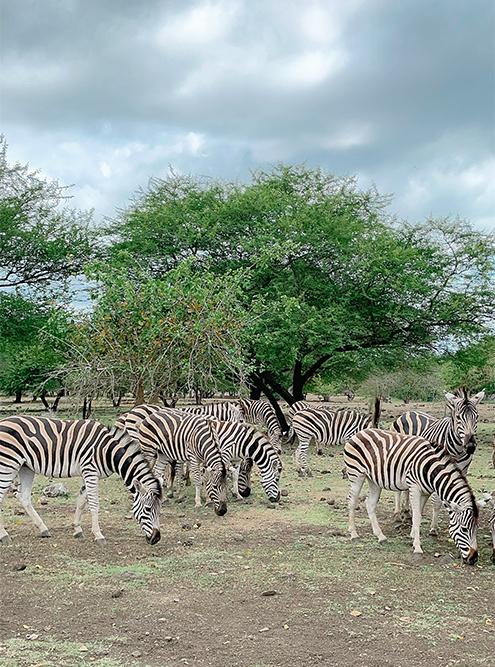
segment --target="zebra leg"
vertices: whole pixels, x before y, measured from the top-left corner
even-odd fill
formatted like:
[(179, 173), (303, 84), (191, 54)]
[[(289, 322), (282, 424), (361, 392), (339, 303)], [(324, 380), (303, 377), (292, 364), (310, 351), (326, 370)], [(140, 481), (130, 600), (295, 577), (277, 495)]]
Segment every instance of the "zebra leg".
[(410, 536), (413, 540), (414, 554), (422, 554), (423, 552), (420, 540), (420, 528), (422, 517), (422, 511), (428, 496), (424, 495), (419, 488), (415, 486), (410, 486), (410, 497), (412, 513), (412, 527)]
[(202, 482), (201, 473), (201, 463), (197, 459), (193, 459), (190, 463), (190, 467), (193, 477), (195, 488), (195, 508), (202, 508), (201, 497), (201, 486)]
[(442, 505), (442, 502), (437, 494), (432, 494), (431, 498), (432, 508), (432, 518), (429, 533), (430, 536), (434, 537), (438, 537), (438, 521), (439, 511)]
[(238, 463), (234, 463), (231, 468), (232, 472), (232, 476), (233, 492), (234, 496), (238, 499), (241, 499), (241, 495), (240, 495), (238, 486), (239, 474), (239, 468), (240, 464)]
[(307, 452), (309, 447), (310, 441), (299, 438), (299, 444), (296, 450), (295, 457), (296, 461), (297, 471), (300, 476), (305, 476), (312, 477), (312, 474), (307, 462)]
[(85, 507), (87, 502), (87, 492), (84, 483), (81, 487), (78, 497), (73, 521), (74, 531), (73, 536), (76, 538), (83, 538), (84, 536), (83, 531), (81, 525), (81, 518)]
[(0, 542), (5, 544), (11, 542), (11, 538), (5, 529), (1, 512), (1, 507), (5, 496), (7, 492), (15, 478), (18, 472), (18, 469), (13, 470), (7, 475), (2, 478), (2, 486), (0, 489)]
[(359, 539), (355, 522), (355, 510), (359, 501), (359, 496), (366, 477), (363, 475), (354, 479), (351, 483), (348, 499), (349, 517), (349, 530), (351, 538), (351, 542), (356, 543)]
[(40, 531), (42, 537), (52, 537), (47, 527), (32, 505), (31, 498), (32, 488), (35, 474), (33, 470), (25, 467), (21, 467), (18, 472), (19, 478), (19, 486), (17, 496), (35, 525)]
[(394, 510), (394, 516), (396, 520), (400, 520), (401, 510), (401, 501), (402, 491), (395, 491), (394, 494), (395, 503)]
[(376, 515), (376, 506), (381, 494), (382, 488), (372, 480), (368, 479), (369, 491), (366, 500), (366, 506), (374, 534), (378, 539), (379, 544), (387, 544), (387, 539), (380, 527)]
[(87, 499), (92, 519), (92, 531), (96, 543), (103, 547), (106, 543), (106, 541), (99, 527), (98, 514), (99, 509), (98, 486), (98, 476), (96, 474), (84, 477), (84, 482), (86, 489)]

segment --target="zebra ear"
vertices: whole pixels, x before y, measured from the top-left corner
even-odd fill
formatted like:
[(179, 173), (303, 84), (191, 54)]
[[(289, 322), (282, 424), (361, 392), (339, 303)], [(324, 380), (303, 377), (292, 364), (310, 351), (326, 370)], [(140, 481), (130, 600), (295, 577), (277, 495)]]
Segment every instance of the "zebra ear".
[(481, 402), (485, 395), (485, 389), (483, 389), (483, 390), (474, 396), (470, 398), (470, 401), (475, 404)]
[(453, 406), (462, 399), (459, 398), (459, 397), (454, 394), (447, 392), (445, 392), (445, 396), (447, 401), (449, 405)]
[(458, 504), (452, 501), (453, 502), (448, 503), (448, 505), (447, 506), (449, 510), (460, 513), (462, 511), (462, 507)]
[(147, 489), (139, 479), (135, 479), (133, 483), (135, 487), (137, 492), (142, 495), (147, 493)]

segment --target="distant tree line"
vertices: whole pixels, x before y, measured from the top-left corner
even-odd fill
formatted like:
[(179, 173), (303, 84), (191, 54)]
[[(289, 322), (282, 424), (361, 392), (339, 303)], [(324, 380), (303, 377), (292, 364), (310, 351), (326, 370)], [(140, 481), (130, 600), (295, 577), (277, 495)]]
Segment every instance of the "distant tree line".
[[(0, 141), (0, 391), (18, 397), (29, 391), (48, 403), (67, 390), (86, 398), (107, 395), (117, 404), (123, 394), (131, 392), (137, 402), (156, 400), (172, 403), (184, 392), (248, 391), (252, 397), (282, 398), (291, 404), (310, 390), (324, 397), (332, 393), (361, 391), (408, 400), (432, 398), (460, 384), (495, 392), (494, 288), (495, 238), (460, 219), (444, 218), (415, 223), (399, 220), (389, 213), (390, 199), (373, 189), (361, 190), (353, 177), (339, 177), (315, 167), (278, 165), (254, 172), (249, 184), (170, 173), (165, 179), (153, 179), (110, 221), (96, 227), (90, 214), (69, 208), (66, 189), (21, 165), (8, 165), (6, 142)], [(75, 278), (88, 280), (93, 305), (84, 311), (74, 308), (70, 289)]]

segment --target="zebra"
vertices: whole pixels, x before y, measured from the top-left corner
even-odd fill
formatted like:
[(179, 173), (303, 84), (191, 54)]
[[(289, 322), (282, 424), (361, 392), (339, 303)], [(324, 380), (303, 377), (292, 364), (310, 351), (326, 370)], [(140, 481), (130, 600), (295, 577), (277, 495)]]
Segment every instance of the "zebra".
[(224, 401), (226, 402), (211, 403), (199, 406), (194, 406), (180, 407), (179, 409), (185, 412), (203, 416), (215, 418), (220, 421), (231, 422), (241, 422), (245, 420), (240, 406), (232, 402)]
[[(477, 430), (478, 416), (477, 404), (483, 399), (485, 390), (483, 390), (470, 399), (465, 388), (461, 387), (454, 394), (446, 392), (447, 405), (452, 413), (442, 419), (436, 419), (427, 413), (410, 411), (405, 413), (396, 419), (390, 429), (405, 434), (420, 435), (435, 445), (443, 448), (456, 462), (459, 467), (466, 473), (471, 463), (476, 447), (475, 435)], [(438, 516), (441, 503), (434, 493), (432, 497), (433, 514), (430, 529), (430, 535), (438, 536)], [(400, 514), (400, 492), (395, 495), (395, 515)], [(407, 493), (403, 506), (407, 508)]]
[(141, 421), (138, 434), (141, 451), (148, 462), (155, 461), (153, 471), (159, 479), (162, 475), (166, 465), (171, 463), (171, 487), (173, 487), (175, 471), (175, 463), (189, 461), (193, 475), (196, 490), (195, 505), (201, 507), (200, 489), (201, 485), (201, 468), (204, 464), (206, 469), (205, 484), (208, 497), (212, 500), (217, 515), (222, 516), (227, 512), (226, 497), (226, 468), (218, 447), (218, 436), (216, 431), (215, 422), (174, 409), (162, 409), (158, 412), (154, 412)]
[(261, 482), (270, 502), (278, 502), (280, 498), (279, 480), (282, 468), (282, 464), (279, 454), (264, 435), (245, 424), (228, 422), (220, 422), (215, 425), (218, 435), (220, 451), (226, 466), (232, 461), (241, 462), (238, 472), (234, 472), (234, 493), (243, 497), (250, 496), (250, 477), (253, 464), (257, 465), (261, 473)]
[(294, 431), (294, 439), (297, 434), (299, 442), (295, 455), (298, 471), (301, 476), (305, 474), (311, 476), (311, 471), (307, 463), (307, 452), (310, 442), (314, 438), (316, 442), (322, 445), (336, 445), (344, 442), (357, 432), (371, 425), (371, 417), (352, 410), (342, 410), (334, 413), (327, 411), (310, 409), (296, 412), (292, 424)]
[(466, 563), (474, 565), (478, 558), (476, 537), (478, 525), (478, 508), (472, 491), (463, 472), (448, 454), (439, 448), (432, 447), (430, 443), (420, 436), (406, 435), (380, 429), (366, 429), (355, 434), (344, 446), (344, 458), (350, 483), (349, 504), (349, 529), (352, 543), (359, 539), (355, 523), (355, 511), (364, 481), (368, 479), (369, 489), (366, 504), (373, 531), (381, 545), (387, 541), (377, 521), (376, 508), (382, 489), (410, 491), (413, 516), (411, 535), (415, 554), (423, 553), (420, 541), (420, 526), (423, 507), (430, 494), (436, 492), (449, 511), (450, 517), (449, 532)]
[[(20, 415), (0, 420), (0, 509), (6, 491), (17, 474), (20, 481), (18, 497), (35, 525), (39, 528), (42, 537), (51, 537), (48, 528), (32, 506), (31, 493), (35, 473), (58, 478), (82, 476), (83, 482), (78, 499), (74, 519), (74, 537), (83, 537), (81, 518), (86, 501), (89, 505), (92, 518), (92, 531), (96, 542), (100, 545), (107, 544), (98, 524), (98, 480), (117, 472), (134, 497), (133, 511), (145, 534), (149, 545), (160, 541), (159, 516), (162, 492), (160, 483), (152, 474), (146, 461), (130, 438), (120, 429), (110, 430), (101, 423), (91, 420), (64, 420)], [(0, 542), (7, 542), (11, 539), (4, 527), (0, 511)]]
[[(289, 419), (291, 423), (288, 434), (289, 441), (293, 442), (295, 438), (294, 430), (292, 424), (293, 419), (296, 412), (303, 410), (313, 409), (322, 410), (329, 412), (337, 412), (328, 405), (317, 405), (308, 402), (304, 400), (300, 400), (291, 405), (288, 412)], [(317, 452), (320, 456), (323, 452), (322, 448), (318, 448), (318, 442), (317, 445)]]
[(259, 427), (264, 426), (267, 431), (269, 440), (279, 454), (281, 451), (282, 431), (274, 409), (270, 403), (266, 401), (243, 398), (238, 400), (239, 405), (244, 419), (248, 422), (256, 425)]

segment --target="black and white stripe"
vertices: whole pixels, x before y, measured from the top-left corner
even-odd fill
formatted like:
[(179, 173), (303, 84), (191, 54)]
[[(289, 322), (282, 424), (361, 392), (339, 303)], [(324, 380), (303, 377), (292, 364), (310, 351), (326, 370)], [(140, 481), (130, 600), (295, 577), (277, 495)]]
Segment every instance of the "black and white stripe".
[[(431, 443), (444, 449), (456, 462), (459, 467), (466, 473), (472, 461), (476, 446), (475, 436), (477, 430), (478, 416), (477, 404), (484, 398), (484, 390), (470, 399), (465, 388), (459, 388), (455, 394), (446, 393), (447, 405), (452, 413), (442, 419), (437, 419), (425, 413), (412, 411), (404, 413), (392, 424), (391, 429), (403, 434), (420, 435)], [(438, 515), (441, 503), (434, 495), (432, 499), (433, 510), (430, 535), (438, 535)], [(400, 510), (400, 493), (396, 497), (396, 515)], [(407, 498), (404, 505), (407, 506)]]
[(202, 478), (201, 471), (205, 467), (205, 483), (207, 495), (213, 503), (217, 514), (222, 516), (227, 512), (226, 497), (226, 468), (219, 449), (215, 421), (173, 409), (162, 408), (159, 412), (152, 413), (140, 422), (138, 430), (138, 436), (141, 450), (146, 459), (151, 463), (155, 461), (153, 470), (157, 477), (161, 477), (167, 464), (171, 464), (172, 470), (170, 483), (173, 488), (176, 462), (189, 462), (192, 470), (196, 491), (196, 506), (201, 507), (200, 491)]
[[(51, 536), (48, 529), (33, 507), (31, 501), (31, 491), (35, 474), (59, 478), (82, 476), (83, 484), (78, 500), (74, 520), (74, 536), (83, 537), (80, 521), (84, 506), (88, 502), (92, 517), (92, 531), (97, 544), (106, 544), (98, 522), (98, 480), (117, 472), (134, 497), (133, 511), (145, 534), (149, 543), (154, 544), (160, 539), (159, 522), (161, 487), (158, 481), (152, 474), (146, 461), (128, 436), (120, 429), (109, 430), (104, 425), (92, 420), (64, 420), (24, 416), (16, 416), (0, 421), (0, 507), (7, 490), (17, 474), (20, 481), (18, 496), (29, 515), (44, 537)], [(0, 513), (0, 541), (7, 542), (10, 538), (4, 528)]]
[(218, 434), (220, 450), (226, 466), (231, 462), (241, 462), (238, 472), (238, 478), (234, 477), (234, 492), (244, 497), (250, 496), (250, 477), (253, 464), (257, 465), (261, 474), (261, 483), (270, 501), (275, 502), (280, 501), (280, 494), (279, 481), (282, 468), (281, 460), (276, 450), (264, 435), (246, 424), (227, 422), (216, 423), (216, 429)]
[(411, 535), (415, 553), (422, 553), (420, 538), (420, 526), (423, 507), (429, 495), (435, 492), (446, 506), (450, 515), (449, 532), (464, 560), (473, 565), (478, 557), (476, 538), (478, 523), (478, 510), (473, 493), (463, 473), (454, 461), (443, 450), (432, 447), (428, 441), (421, 437), (377, 429), (366, 429), (355, 434), (345, 445), (344, 458), (350, 483), (349, 504), (349, 528), (352, 541), (359, 540), (355, 523), (355, 511), (364, 481), (368, 479), (369, 489), (366, 504), (373, 531), (381, 544), (387, 540), (376, 519), (376, 506), (383, 488), (395, 491), (410, 490), (413, 519)]
[(259, 428), (266, 428), (269, 440), (278, 452), (281, 452), (282, 437), (282, 433), (279, 422), (274, 409), (268, 401), (248, 399), (244, 398), (238, 401), (243, 417), (246, 421), (255, 425)]
[(355, 433), (371, 425), (371, 418), (356, 411), (350, 410), (342, 410), (335, 412), (331, 412), (324, 410), (309, 409), (299, 411), (295, 413), (292, 423), (294, 435), (298, 437), (299, 443), (295, 455), (299, 473), (311, 475), (307, 460), (307, 453), (310, 442), (314, 439), (317, 444), (318, 452), (323, 445), (336, 445), (345, 442)]
[(244, 421), (243, 413), (239, 405), (232, 402), (225, 401), (225, 402), (210, 403), (199, 406), (194, 406), (180, 407), (179, 409), (185, 412), (207, 417), (211, 417), (220, 421), (233, 422), (240, 422)]

